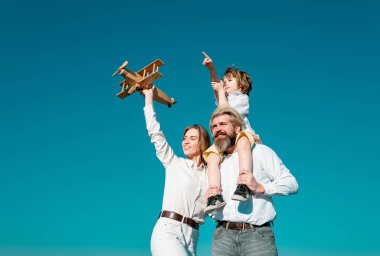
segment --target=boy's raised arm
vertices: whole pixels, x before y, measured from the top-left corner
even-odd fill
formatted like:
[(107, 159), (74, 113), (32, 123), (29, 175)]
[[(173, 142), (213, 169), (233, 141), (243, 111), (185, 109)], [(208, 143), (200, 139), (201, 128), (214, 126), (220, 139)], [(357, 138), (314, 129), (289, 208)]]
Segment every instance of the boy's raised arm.
[(203, 51), (202, 52), (202, 53), (204, 56), (205, 57), (202, 64), (206, 67), (208, 68), (210, 74), (211, 82), (218, 82), (220, 81), (218, 77), (215, 69), (214, 64), (211, 58)]
[(227, 104), (227, 98), (226, 98), (223, 86), (223, 81), (221, 81), (218, 77), (214, 64), (211, 58), (203, 51), (202, 52), (202, 53), (205, 57), (202, 64), (206, 67), (208, 68), (210, 75), (211, 81), (211, 85), (214, 91), (214, 95), (217, 102), (218, 106)]

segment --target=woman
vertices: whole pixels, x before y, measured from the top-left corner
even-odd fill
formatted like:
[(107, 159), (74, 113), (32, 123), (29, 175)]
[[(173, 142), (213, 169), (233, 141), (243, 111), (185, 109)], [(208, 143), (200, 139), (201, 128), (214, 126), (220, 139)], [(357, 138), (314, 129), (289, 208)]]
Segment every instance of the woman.
[(166, 140), (156, 119), (156, 115), (153, 108), (153, 89), (144, 90), (145, 102), (144, 113), (149, 136), (155, 147), (157, 156), (165, 168), (165, 184), (162, 208), (157, 222), (154, 228), (151, 239), (151, 249), (152, 255), (159, 256), (175, 255), (180, 256), (195, 255), (199, 233), (199, 224), (204, 224), (204, 215), (203, 210), (206, 206), (205, 193), (207, 186), (206, 166), (202, 157), (202, 153), (210, 146), (210, 139), (206, 130), (199, 125), (195, 125), (185, 128), (182, 144), (183, 151), (187, 159), (176, 156)]

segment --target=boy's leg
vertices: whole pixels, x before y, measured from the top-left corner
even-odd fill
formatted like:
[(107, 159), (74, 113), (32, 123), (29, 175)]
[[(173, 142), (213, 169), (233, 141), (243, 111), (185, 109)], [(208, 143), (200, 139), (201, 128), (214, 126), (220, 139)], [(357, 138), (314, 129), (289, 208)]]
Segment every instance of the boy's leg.
[(213, 153), (212, 153), (207, 157), (206, 162), (207, 160), (207, 171), (209, 188), (217, 189), (216, 193), (219, 194), (220, 194), (221, 182), (221, 178), (220, 171), (219, 167), (221, 159), (220, 158), (217, 154)]
[(206, 208), (204, 209), (204, 213), (207, 214), (219, 209), (223, 207), (226, 203), (226, 201), (225, 203), (221, 194), (221, 178), (220, 171), (219, 167), (221, 159), (216, 153), (210, 153), (206, 160), (207, 162), (208, 181), (209, 185), (208, 189), (207, 194), (208, 199)]
[[(239, 174), (243, 171), (247, 171), (252, 172), (252, 158), (251, 143), (249, 139), (245, 136), (241, 136), (238, 140), (237, 142), (236, 149), (238, 153), (239, 163)], [(238, 184), (237, 188), (234, 193), (232, 197), (233, 200), (244, 201), (248, 200), (250, 196), (250, 191), (248, 187), (246, 185)]]
[(236, 148), (238, 153), (239, 159), (239, 173), (240, 173), (245, 170), (246, 171), (252, 172), (252, 156), (251, 143), (247, 137), (242, 137), (237, 141), (237, 145)]

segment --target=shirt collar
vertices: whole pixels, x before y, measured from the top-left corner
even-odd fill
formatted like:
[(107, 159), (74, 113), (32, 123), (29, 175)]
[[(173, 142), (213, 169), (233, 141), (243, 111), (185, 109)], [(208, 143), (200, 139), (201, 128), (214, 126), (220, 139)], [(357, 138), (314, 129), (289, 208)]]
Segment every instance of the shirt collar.
[(194, 169), (198, 171), (202, 171), (205, 170), (205, 166), (203, 162), (197, 167), (194, 162), (194, 161), (187, 159), (186, 160), (187, 166), (192, 169)]
[(231, 92), (227, 95), (233, 95), (234, 96), (244, 94), (240, 91), (234, 91), (232, 92)]

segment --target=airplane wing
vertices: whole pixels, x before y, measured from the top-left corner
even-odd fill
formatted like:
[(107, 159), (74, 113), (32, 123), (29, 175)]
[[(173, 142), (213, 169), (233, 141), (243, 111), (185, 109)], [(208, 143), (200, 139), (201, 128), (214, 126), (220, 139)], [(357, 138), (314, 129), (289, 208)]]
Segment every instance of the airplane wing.
[(122, 91), (117, 94), (117, 96), (121, 99), (123, 99), (130, 95), (134, 92), (136, 91), (138, 85), (137, 84), (135, 85), (130, 85), (126, 83), (128, 82), (124, 81), (119, 84), (122, 86), (123, 86)]
[(162, 74), (158, 72), (155, 72), (147, 76), (138, 82), (140, 86), (139, 87), (139, 88), (144, 89), (148, 88), (151, 83), (159, 78), (163, 77), (162, 76)]
[(155, 87), (153, 97), (154, 100), (162, 104), (166, 105), (170, 108), (172, 105), (176, 103), (177, 102), (173, 99), (175, 98), (171, 98), (162, 91), (159, 88)]
[(153, 73), (158, 71), (159, 67), (163, 66), (164, 64), (165, 63), (158, 59), (149, 64), (145, 67), (138, 71), (137, 73), (143, 77), (144, 77), (148, 74), (146, 73)]

